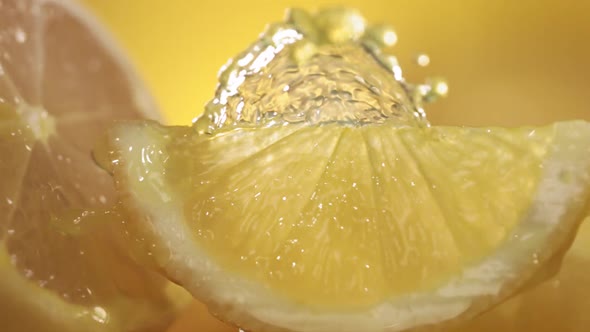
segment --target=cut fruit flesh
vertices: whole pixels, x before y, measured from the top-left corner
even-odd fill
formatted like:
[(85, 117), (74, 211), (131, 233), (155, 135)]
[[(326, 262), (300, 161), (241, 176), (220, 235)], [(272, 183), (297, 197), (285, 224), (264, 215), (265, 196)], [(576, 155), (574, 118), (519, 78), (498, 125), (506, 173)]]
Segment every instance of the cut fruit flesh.
[[(65, 0), (0, 0), (0, 156), (0, 276), (0, 320), (7, 331), (133, 331), (155, 327), (161, 329), (171, 320), (176, 303), (170, 298), (165, 281), (154, 273), (148, 272), (113, 249), (114, 238), (107, 224), (119, 221), (107, 215), (94, 218), (92, 227), (87, 227), (89, 210), (103, 210), (115, 201), (112, 179), (92, 161), (91, 150), (97, 137), (114, 121), (157, 117), (157, 111), (147, 92), (111, 41), (93, 19), (75, 4)], [(69, 231), (87, 228), (83, 234), (75, 234)]]
[(166, 129), (153, 124), (120, 127), (111, 134), (115, 147), (115, 177), (127, 207), (131, 208), (141, 228), (152, 231), (150, 239), (164, 254), (156, 255), (157, 265), (165, 268), (169, 275), (228, 319), (250, 330), (271, 325), (277, 330), (310, 331), (401, 330), (475, 314), (513, 293), (568, 248), (588, 203), (590, 174), (590, 124), (580, 121), (533, 129), (399, 128), (389, 125), (346, 126), (338, 123), (319, 126), (294, 125), (253, 129), (235, 129), (210, 135), (197, 135), (189, 128)]
[[(590, 283), (590, 276), (587, 272), (590, 268), (590, 224), (586, 218), (576, 236), (576, 240), (564, 258), (559, 273), (542, 284), (529, 288), (493, 309), (455, 328), (444, 329), (448, 332), (521, 332), (525, 331), (546, 332), (562, 331), (569, 332), (584, 331), (590, 323), (590, 318), (584, 313), (590, 305), (590, 290), (581, 286)], [(208, 313), (206, 307), (201, 304), (195, 303), (187, 308), (171, 328), (166, 332), (185, 332), (199, 329), (210, 332), (238, 332), (237, 328), (224, 324)]]
[(382, 52), (387, 43), (387, 27), (365, 27), (363, 18), (354, 11), (337, 7), (313, 15), (294, 9), (285, 22), (270, 25), (262, 37), (222, 69), (216, 95), (191, 128), (166, 128), (150, 122), (116, 127), (96, 155), (113, 175), (124, 206), (131, 217), (128, 232), (154, 250), (145, 258), (204, 302), (223, 319), (252, 331), (399, 331), (462, 320), (478, 314), (549, 274), (567, 249), (587, 207), (590, 191), (590, 123), (566, 122), (543, 128), (504, 129), (429, 127), (421, 104), (447, 92), (444, 82), (415, 86), (404, 81), (396, 58)]

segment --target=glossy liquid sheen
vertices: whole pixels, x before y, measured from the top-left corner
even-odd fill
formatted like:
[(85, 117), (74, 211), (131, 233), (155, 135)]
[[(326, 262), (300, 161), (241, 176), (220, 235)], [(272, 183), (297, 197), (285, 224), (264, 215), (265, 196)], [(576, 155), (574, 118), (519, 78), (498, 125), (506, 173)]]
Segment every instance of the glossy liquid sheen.
[[(467, 264), (473, 263), (492, 252), (511, 232), (513, 226), (522, 218), (529, 203), (539, 174), (534, 172), (545, 153), (547, 130), (493, 131), (399, 128), (383, 125), (355, 127), (333, 124), (320, 127), (296, 126), (235, 130), (210, 137), (193, 135), (186, 129), (167, 129), (157, 126), (145, 126), (140, 129), (154, 139), (148, 143), (128, 146), (146, 161), (134, 165), (130, 173), (133, 190), (155, 206), (163, 195), (169, 201), (178, 203), (199, 246), (225, 269), (271, 286), (277, 292), (311, 306), (345, 307), (371, 305), (393, 296), (428, 290), (440, 286)], [(538, 153), (523, 156), (510, 149), (510, 144), (489, 140), (490, 135), (501, 137), (517, 134), (511, 140), (527, 141)], [(482, 178), (481, 168), (493, 170), (483, 173), (489, 178)], [(128, 135), (133, 135), (133, 128), (124, 128)]]

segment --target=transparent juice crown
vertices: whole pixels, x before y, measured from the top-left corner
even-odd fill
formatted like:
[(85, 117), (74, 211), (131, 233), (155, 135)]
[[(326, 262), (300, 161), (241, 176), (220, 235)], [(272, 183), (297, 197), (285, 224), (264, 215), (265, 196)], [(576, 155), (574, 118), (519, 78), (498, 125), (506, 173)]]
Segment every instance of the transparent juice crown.
[(272, 126), (305, 123), (312, 125), (336, 122), (355, 125), (380, 123), (391, 121), (400, 126), (428, 126), (422, 106), (423, 102), (430, 101), (447, 92), (447, 84), (441, 80), (434, 80), (427, 84), (413, 85), (405, 81), (396, 57), (385, 53), (384, 49), (395, 44), (398, 38), (392, 28), (382, 25), (368, 26), (362, 16), (355, 10), (344, 8), (330, 8), (314, 14), (298, 9), (290, 9), (284, 22), (271, 24), (255, 43), (222, 67), (214, 99), (207, 104), (204, 114), (193, 122), (195, 129), (202, 133), (212, 133), (222, 128)]

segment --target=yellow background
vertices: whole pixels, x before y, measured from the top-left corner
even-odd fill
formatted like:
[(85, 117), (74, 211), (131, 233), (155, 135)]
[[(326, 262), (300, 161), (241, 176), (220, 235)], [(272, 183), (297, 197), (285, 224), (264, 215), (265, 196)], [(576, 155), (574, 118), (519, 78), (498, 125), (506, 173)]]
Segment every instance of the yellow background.
[[(255, 1), (226, 0), (222, 1), (176, 0), (84, 0), (110, 28), (134, 62), (155, 95), (170, 124), (187, 124), (203, 110), (203, 105), (213, 96), (218, 68), (254, 40), (268, 22), (280, 20), (286, 7), (293, 6), (312, 8), (338, 3), (358, 8), (372, 22), (385, 22), (394, 25), (400, 41), (392, 50), (399, 58), (410, 81), (422, 80), (429, 75), (442, 75), (449, 79), (450, 97), (427, 108), (431, 122), (441, 124), (495, 125), (543, 124), (551, 121), (576, 118), (590, 119), (590, 0), (526, 0), (520, 1), (498, 0), (391, 0), (335, 1), (331, 0)], [(175, 326), (173, 331), (228, 331), (225, 327), (208, 316), (201, 305), (197, 304)], [(588, 300), (589, 292), (570, 287), (570, 291), (557, 292), (554, 300), (562, 306)], [(413, 65), (413, 58), (419, 51), (431, 55), (431, 66), (423, 69)], [(540, 306), (530, 317), (551, 317), (552, 308)], [(555, 319), (549, 318), (542, 325), (548, 328)], [(590, 239), (590, 232), (586, 224), (584, 239)], [(579, 265), (586, 271), (590, 264)], [(580, 267), (570, 271), (583, 271)]]

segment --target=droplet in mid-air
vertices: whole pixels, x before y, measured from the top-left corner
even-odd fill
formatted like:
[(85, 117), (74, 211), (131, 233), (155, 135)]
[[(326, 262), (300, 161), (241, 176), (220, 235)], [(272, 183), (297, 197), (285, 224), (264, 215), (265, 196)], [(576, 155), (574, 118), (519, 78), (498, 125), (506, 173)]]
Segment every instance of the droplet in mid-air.
[(27, 35), (25, 31), (21, 28), (17, 28), (15, 32), (15, 40), (19, 43), (23, 43), (26, 41), (27, 37)]
[(423, 53), (420, 53), (416, 58), (416, 62), (419, 66), (424, 67), (428, 66), (430, 63), (430, 58), (427, 54)]

